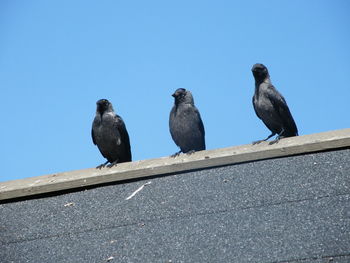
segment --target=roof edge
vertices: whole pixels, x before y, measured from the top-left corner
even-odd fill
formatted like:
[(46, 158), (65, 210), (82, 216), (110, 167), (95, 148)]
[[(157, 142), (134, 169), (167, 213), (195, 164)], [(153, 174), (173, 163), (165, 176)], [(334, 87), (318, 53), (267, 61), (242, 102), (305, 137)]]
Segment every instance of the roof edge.
[(287, 138), (280, 140), (278, 144), (269, 145), (268, 142), (263, 142), (257, 145), (244, 145), (218, 149), (197, 152), (191, 155), (183, 154), (177, 157), (166, 157), (123, 163), (111, 168), (102, 168), (101, 170), (93, 168), (20, 179), (0, 183), (0, 200), (6, 200), (10, 199), (54, 192), (96, 185), (146, 177), (213, 167), (267, 159), (329, 150), (350, 147), (350, 128), (345, 129)]

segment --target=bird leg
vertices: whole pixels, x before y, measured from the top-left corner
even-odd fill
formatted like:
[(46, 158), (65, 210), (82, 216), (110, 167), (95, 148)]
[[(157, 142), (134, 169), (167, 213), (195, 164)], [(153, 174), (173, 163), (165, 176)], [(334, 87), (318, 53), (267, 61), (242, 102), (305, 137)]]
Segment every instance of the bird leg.
[(182, 151), (180, 150), (181, 151), (177, 152), (170, 156), (171, 157), (175, 158), (175, 157), (179, 156)]
[(253, 145), (258, 144), (264, 141), (266, 141), (275, 135), (277, 133), (271, 133), (266, 139), (255, 141), (252, 143)]
[(108, 165), (106, 166), (109, 168), (110, 168), (117, 165), (118, 161), (118, 159), (114, 161)]
[(96, 169), (99, 169), (104, 168), (109, 161), (106, 161), (106, 162), (102, 164), (97, 166)]

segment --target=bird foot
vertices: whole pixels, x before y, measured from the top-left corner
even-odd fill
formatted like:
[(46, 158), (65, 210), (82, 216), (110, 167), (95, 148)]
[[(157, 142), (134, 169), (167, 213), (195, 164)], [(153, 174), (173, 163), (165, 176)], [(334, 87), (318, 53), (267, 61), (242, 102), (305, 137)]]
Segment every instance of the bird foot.
[(282, 139), (286, 137), (283, 135), (278, 135), (275, 140), (274, 140), (270, 142), (269, 141), (269, 145), (275, 144), (279, 142), (281, 138)]
[(191, 150), (185, 153), (188, 155), (192, 155), (191, 154), (195, 153), (195, 150)]
[(105, 167), (108, 162), (107, 160), (106, 162), (102, 164), (97, 166), (96, 169), (101, 169)]
[(279, 137), (274, 140), (270, 142), (269, 141), (269, 145), (271, 145), (275, 144), (279, 142), (280, 138)]
[(106, 163), (104, 163), (102, 164), (97, 166), (96, 169), (101, 169), (105, 167), (106, 167)]
[(174, 158), (180, 155), (181, 153), (181, 151), (177, 152), (170, 156), (170, 157)]
[(264, 140), (260, 140), (254, 141), (253, 140), (252, 145), (260, 144), (261, 142), (266, 141), (265, 138)]
[(108, 168), (110, 168), (117, 165), (118, 161), (118, 160), (115, 161), (107, 165)]

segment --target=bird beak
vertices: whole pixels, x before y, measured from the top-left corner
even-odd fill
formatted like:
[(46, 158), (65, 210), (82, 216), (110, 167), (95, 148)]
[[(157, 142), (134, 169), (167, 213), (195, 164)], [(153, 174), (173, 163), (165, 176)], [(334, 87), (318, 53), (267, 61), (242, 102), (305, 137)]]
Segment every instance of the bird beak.
[(175, 93), (174, 93), (170, 96), (173, 96), (175, 99), (176, 95)]

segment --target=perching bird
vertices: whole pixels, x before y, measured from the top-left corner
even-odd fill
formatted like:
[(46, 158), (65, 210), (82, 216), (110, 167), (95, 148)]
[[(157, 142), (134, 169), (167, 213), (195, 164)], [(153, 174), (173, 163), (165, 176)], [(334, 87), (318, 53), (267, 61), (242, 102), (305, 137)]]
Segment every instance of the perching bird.
[(195, 107), (193, 98), (191, 92), (179, 87), (172, 96), (176, 99), (174, 105), (170, 113), (169, 122), (169, 127), (171, 135), (173, 139), (176, 144), (180, 149), (180, 151), (171, 156), (175, 157), (182, 152), (190, 154), (197, 151), (205, 150), (205, 132), (203, 123), (199, 112), (197, 108)]
[(255, 64), (252, 69), (252, 72), (255, 79), (255, 92), (253, 98), (253, 104), (256, 115), (262, 120), (267, 127), (272, 133), (265, 139), (254, 142), (252, 143), (255, 144), (265, 141), (277, 134), (278, 135), (275, 140), (270, 142), (270, 144), (276, 143), (282, 138), (287, 137), (298, 136), (298, 131), (296, 125), (286, 102), (284, 98), (275, 88), (272, 84), (270, 78), (268, 70), (263, 64)]
[(129, 136), (123, 120), (122, 118), (115, 113), (112, 104), (106, 99), (102, 99), (97, 101), (97, 106), (96, 115), (93, 122), (92, 127), (92, 137), (93, 143), (97, 146), (104, 158), (106, 158), (107, 162), (98, 166), (99, 169), (105, 166), (109, 162), (110, 164), (106, 167), (111, 167), (117, 164), (117, 163), (128, 162), (132, 160), (130, 145)]

